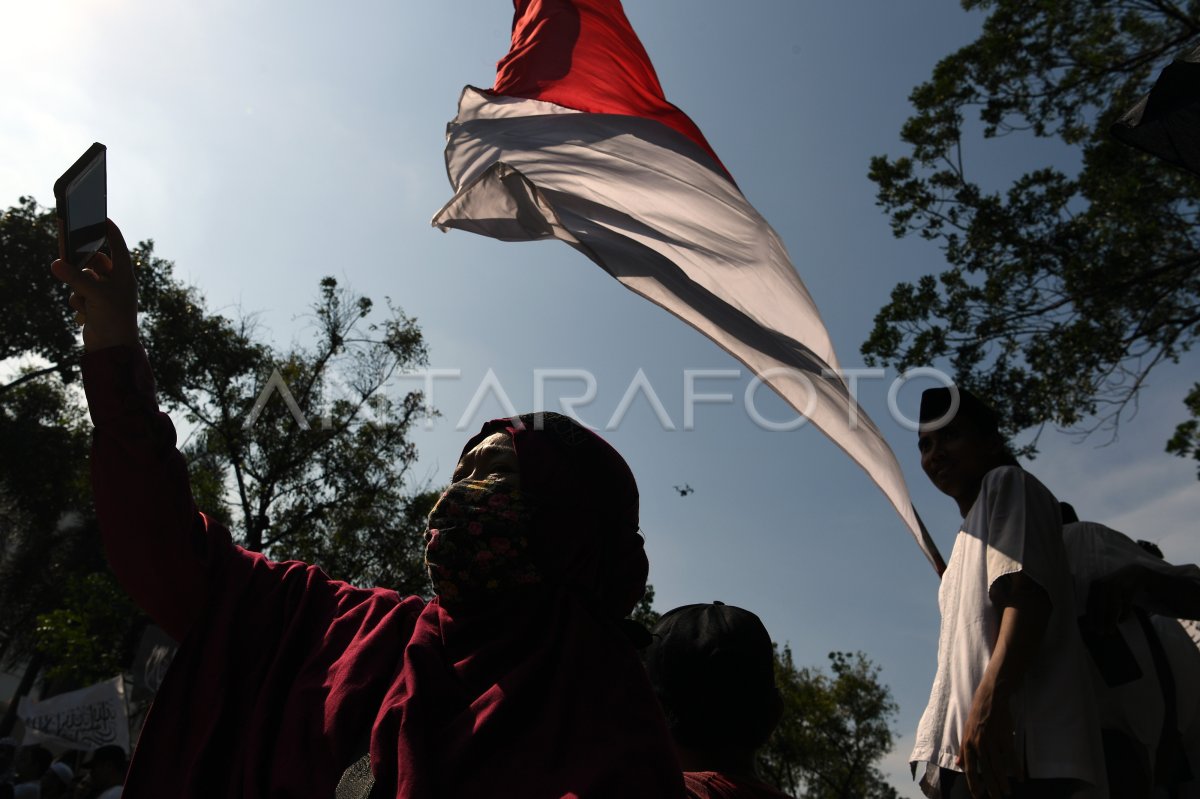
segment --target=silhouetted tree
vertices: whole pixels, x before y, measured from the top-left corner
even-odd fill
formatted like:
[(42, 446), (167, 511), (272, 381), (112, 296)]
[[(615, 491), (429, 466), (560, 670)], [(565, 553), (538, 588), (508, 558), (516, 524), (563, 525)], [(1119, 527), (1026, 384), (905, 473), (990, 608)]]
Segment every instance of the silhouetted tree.
[[(172, 262), (156, 257), (152, 241), (142, 241), (132, 253), (138, 277), (141, 339), (151, 355), (162, 407), (186, 416), (184, 444), (198, 506), (225, 519), (242, 544), (280, 559), (296, 557), (319, 564), (333, 576), (362, 584), (382, 584), (407, 593), (425, 593), (423, 520), (437, 495), (407, 479), (417, 453), (408, 436), (415, 419), (425, 410), (420, 392), (392, 396), (390, 379), (425, 362), (425, 345), (415, 321), (390, 304), (385, 318), (372, 319), (373, 303), (340, 287), (333, 278), (322, 279), (313, 309), (314, 343), (282, 350), (269, 344), (248, 316), (232, 320), (208, 310), (199, 291), (177, 281)], [(0, 215), (0, 288), (6, 292), (5, 314), (0, 319), (0, 360), (9, 359), (0, 381), (0, 521), (0, 661), (29, 664), (55, 687), (69, 688), (105, 677), (129, 660), (143, 619), (120, 594), (105, 564), (91, 507), (88, 461), (90, 429), (81, 392), (75, 386), (81, 349), (64, 287), (49, 275), (48, 265), (57, 253), (55, 216), (27, 197)]]
[(891, 749), (893, 740), (892, 725), (898, 709), (887, 686), (879, 681), (879, 669), (862, 653), (830, 652), (831, 674), (810, 667), (796, 668), (790, 647), (776, 648), (776, 681), (784, 701), (782, 722), (759, 755), (759, 770), (767, 781), (802, 799), (895, 799), (897, 793), (885, 782), (876, 765)]
[[(948, 265), (947, 271), (896, 286), (862, 349), (868, 361), (903, 369), (948, 358), (958, 380), (994, 400), (1013, 431), (1049, 423), (1090, 432), (1104, 427), (1113, 433), (1154, 367), (1189, 350), (1200, 331), (1200, 179), (1113, 140), (1106, 130), (1144, 92), (1167, 61), (1200, 43), (1200, 3), (1189, 2), (962, 0), (963, 8), (988, 13), (979, 38), (941, 61), (910, 97), (915, 111), (900, 130), (909, 155), (872, 158), (870, 174), (897, 237), (915, 233), (940, 245)], [(984, 184), (978, 162), (990, 152), (984, 140), (999, 136), (1053, 138), (1063, 145), (1058, 164), (1031, 169), (1000, 190)], [(1170, 450), (1200, 458), (1200, 387), (1198, 383), (1186, 403), (1193, 420), (1180, 426)]]

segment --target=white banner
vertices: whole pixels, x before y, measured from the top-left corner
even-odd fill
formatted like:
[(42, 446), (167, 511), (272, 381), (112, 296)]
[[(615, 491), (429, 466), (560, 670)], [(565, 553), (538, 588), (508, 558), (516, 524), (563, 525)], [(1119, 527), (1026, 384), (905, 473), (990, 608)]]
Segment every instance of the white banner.
[(23, 697), (19, 700), (17, 714), (26, 729), (24, 743), (47, 742), (78, 748), (91, 749), (114, 744), (129, 752), (130, 746), (129, 729), (122, 677), (117, 677), (86, 688), (36, 701)]

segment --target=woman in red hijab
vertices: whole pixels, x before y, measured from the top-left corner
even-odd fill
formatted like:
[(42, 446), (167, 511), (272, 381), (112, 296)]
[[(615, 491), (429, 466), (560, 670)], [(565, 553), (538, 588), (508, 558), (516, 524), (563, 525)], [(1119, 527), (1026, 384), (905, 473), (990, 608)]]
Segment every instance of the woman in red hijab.
[(360, 589), (329, 578), (317, 567), (295, 562), (276, 563), (234, 545), (226, 528), (196, 510), (171, 421), (157, 409), (150, 367), (136, 337), (136, 287), (128, 252), (118, 228), (108, 223), (112, 260), (97, 254), (86, 271), (56, 260), (51, 271), (74, 289), (70, 301), (83, 325), (85, 387), (95, 430), (91, 465), (97, 513), (112, 569), (137, 603), (181, 644), (141, 735), (125, 788), (125, 798), (332, 797), (343, 774), (369, 749), (371, 797), (658, 798), (684, 796), (682, 781), (657, 704), (621, 622), (644, 592), (647, 563), (637, 525), (637, 491), (631, 472), (617, 453), (598, 437), (556, 413), (489, 422), (466, 446), (450, 487), (431, 513), (426, 556), (436, 595), (430, 602), (380, 588)]

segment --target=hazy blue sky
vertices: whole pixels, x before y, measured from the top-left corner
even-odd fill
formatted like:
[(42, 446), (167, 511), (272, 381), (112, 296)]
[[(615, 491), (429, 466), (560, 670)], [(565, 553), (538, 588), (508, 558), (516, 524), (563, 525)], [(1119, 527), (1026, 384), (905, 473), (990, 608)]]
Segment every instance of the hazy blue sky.
[[(495, 62), (507, 49), (512, 6), (503, 0), (418, 3), (221, 0), (197, 4), (143, 0), (61, 0), (49, 3), (5, 3), (0, 13), (0, 74), (7, 76), (0, 120), (0, 204), (28, 194), (52, 205), (52, 181), (95, 139), (109, 145), (109, 211), (131, 241), (149, 238), (218, 309), (253, 311), (280, 342), (310, 336), (304, 316), (321, 276), (331, 273), (378, 301), (388, 295), (421, 322), (435, 368), (461, 370), (461, 379), (437, 382), (433, 400), (443, 415), (415, 437), (423, 455), (416, 477), (443, 484), (466, 437), (504, 409), (493, 394), (456, 430), (489, 368), (521, 411), (533, 406), (535, 369), (580, 369), (596, 375), (597, 399), (579, 414), (590, 424), (604, 425), (641, 368), (678, 429), (665, 431), (643, 396), (607, 437), (629, 460), (641, 483), (643, 516), (659, 608), (717, 599), (754, 610), (803, 665), (824, 665), (829, 650), (865, 650), (880, 666), (900, 705), (897, 747), (885, 766), (902, 796), (920, 796), (904, 765), (935, 668), (937, 580), (898, 518), (864, 473), (813, 429), (774, 433), (758, 428), (738, 402), (698, 406), (695, 429), (683, 430), (683, 376), (686, 369), (739, 369), (739, 364), (675, 319), (625, 289), (561, 243), (511, 244), (429, 228), (429, 218), (451, 196), (442, 161), (444, 130), (463, 84), (491, 86)], [(897, 133), (908, 112), (907, 95), (940, 57), (975, 37), (980, 20), (951, 2), (628, 0), (626, 9), (655, 63), (668, 97), (696, 120), (747, 196), (780, 233), (826, 320), (843, 366), (863, 366), (858, 349), (895, 282), (940, 269), (940, 253), (924, 241), (893, 239), (865, 173), (870, 155), (903, 152)], [(1200, 561), (1194, 530), (1200, 509), (1194, 465), (1162, 453), (1198, 360), (1156, 371), (1137, 414), (1109, 447), (1046, 430), (1042, 454), (1029, 468), (1084, 516), (1160, 542), (1170, 560)], [(919, 470), (914, 435), (887, 417), (885, 380), (863, 384), (860, 400), (896, 449), (921, 514), (947, 556), (959, 518), (952, 502), (932, 489)], [(1049, 145), (969, 143), (968, 168), (999, 180), (1018, 167), (1071, 156)], [(582, 392), (582, 381), (549, 382), (546, 407)], [(701, 390), (741, 395), (749, 380), (701, 380)], [(777, 422), (793, 416), (763, 390), (756, 407)], [(671, 486), (687, 482), (696, 493), (681, 498)], [(911, 414), (917, 390), (899, 396)]]

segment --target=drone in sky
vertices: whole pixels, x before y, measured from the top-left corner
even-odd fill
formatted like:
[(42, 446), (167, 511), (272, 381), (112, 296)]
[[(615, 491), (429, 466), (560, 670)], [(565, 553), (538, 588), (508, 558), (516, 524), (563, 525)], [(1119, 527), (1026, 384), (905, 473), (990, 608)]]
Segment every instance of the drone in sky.
[(685, 483), (682, 487), (678, 485), (674, 486), (675, 490), (679, 492), (680, 496), (686, 496), (694, 492), (694, 489), (689, 485)]

